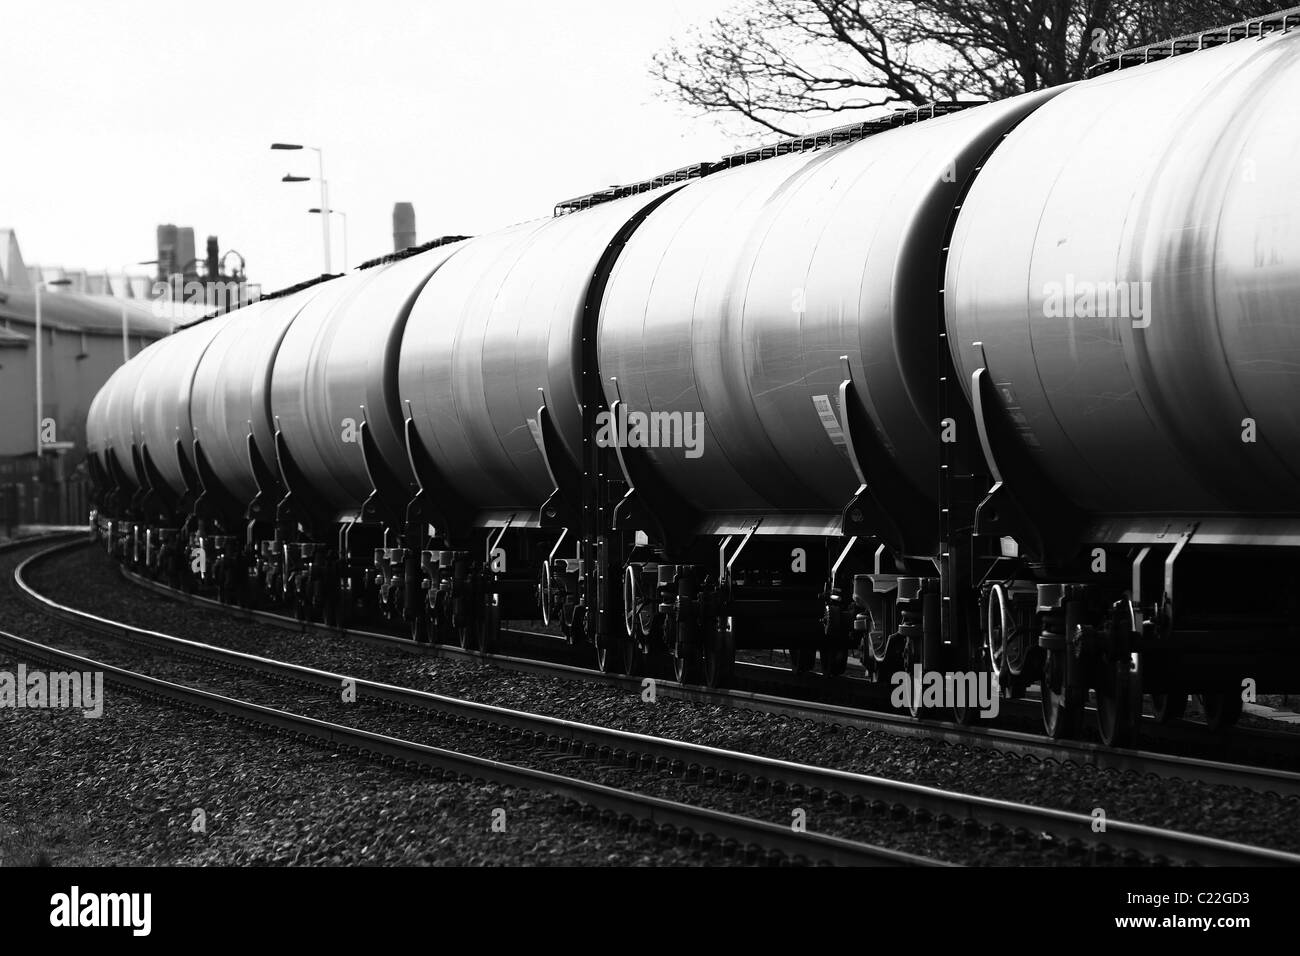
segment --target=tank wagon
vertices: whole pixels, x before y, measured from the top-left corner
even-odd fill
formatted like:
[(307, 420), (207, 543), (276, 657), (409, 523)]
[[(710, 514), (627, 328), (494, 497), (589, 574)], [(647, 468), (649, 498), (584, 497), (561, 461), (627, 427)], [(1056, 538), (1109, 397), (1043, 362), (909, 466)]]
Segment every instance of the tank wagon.
[[(940, 104), (775, 145), (560, 204), (554, 216), (474, 238), (456, 237), (184, 329), (122, 367), (93, 404), (88, 425), (103, 533), (123, 558), (215, 584), (225, 600), (248, 600), (254, 589), (330, 623), (384, 616), (416, 638), (490, 649), (503, 620), (541, 619), (595, 650), (601, 668), (635, 673), (669, 665), (680, 680), (728, 684), (738, 648), (786, 647), (794, 669), (843, 675), (851, 651), (877, 681), (936, 672), (986, 675), (1006, 697), (1040, 685), (1045, 732), (1075, 735), (1091, 693), (1104, 741), (1127, 741), (1149, 693), (1161, 719), (1179, 717), (1190, 694), (1201, 695), (1212, 728), (1229, 726), (1241, 712), (1243, 691), (1294, 690), (1300, 677), (1296, 587), (1300, 561), (1300, 194), (1289, 162), (1300, 150), (1300, 127), (1285, 120), (1300, 88), (1300, 38), (1284, 30), (990, 104)], [(971, 700), (951, 702), (960, 720), (977, 716)]]

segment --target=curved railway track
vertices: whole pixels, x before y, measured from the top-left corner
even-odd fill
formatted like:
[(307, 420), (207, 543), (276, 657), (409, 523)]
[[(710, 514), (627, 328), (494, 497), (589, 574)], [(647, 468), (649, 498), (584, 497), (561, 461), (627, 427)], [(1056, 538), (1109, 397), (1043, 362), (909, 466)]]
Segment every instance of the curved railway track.
[[(1148, 750), (1113, 748), (1085, 741), (1047, 741), (1040, 735), (998, 728), (967, 726), (945, 721), (919, 720), (894, 712), (851, 707), (746, 690), (717, 690), (656, 678), (656, 693), (684, 701), (755, 710), (824, 723), (936, 740), (953, 745), (987, 748), (1024, 760), (1087, 765), (1106, 772), (1145, 775), (1300, 797), (1300, 773), (1280, 768)], [(412, 653), (470, 660), (486, 660), (506, 670), (555, 677), (566, 677), (629, 690), (641, 690), (644, 678), (610, 674), (570, 664), (502, 654), (488, 654), (440, 644), (419, 644), (402, 636), (360, 629), (337, 629), (264, 610), (233, 607), (203, 596), (186, 594), (122, 568), (125, 580), (177, 601), (208, 607), (232, 616), (291, 630), (330, 634)], [(1267, 757), (1295, 759), (1300, 750), (1300, 735), (1278, 732), (1237, 730), (1233, 735), (1251, 751)], [(1158, 739), (1182, 743), (1190, 738), (1150, 720), (1144, 729), (1155, 733)], [(1187, 727), (1195, 735), (1203, 728)]]
[[(596, 813), (609, 822), (676, 841), (698, 840), (702, 846), (757, 862), (867, 866), (946, 866), (942, 861), (815, 832), (800, 832), (763, 820), (682, 803), (430, 745), (294, 713), (160, 679), (0, 630), (0, 644), (25, 660), (73, 670), (103, 672), (105, 684), (145, 698), (219, 715), (237, 722), (338, 749), (346, 753), (463, 782), (487, 781), (553, 795), (564, 801), (567, 810)], [(144, 639), (145, 632), (59, 606), (35, 593), (22, 579), (22, 570), (41, 558), (70, 546), (62, 543), (23, 560), (11, 579), (19, 594), (48, 615), (86, 630), (126, 637), (214, 663), (230, 652), (159, 634)], [(264, 659), (242, 662), (243, 668), (283, 677), (295, 666)], [(32, 548), (48, 541), (31, 539), (0, 546), (0, 555)], [(303, 674), (295, 674), (294, 682), (306, 682)]]
[[(976, 835), (1008, 834), (1021, 843), (1035, 839), (1070, 849), (1089, 848), (1100, 858), (1220, 865), (1297, 865), (1300, 855), (1110, 819), (1103, 833), (1097, 833), (1089, 816), (599, 727), (383, 684), (200, 643), (89, 614), (40, 595), (25, 579), (27, 569), (70, 546), (62, 544), (26, 559), (14, 572), (13, 583), (25, 599), (45, 613), (75, 626), (179, 656), (297, 684), (336, 691), (344, 679), (354, 681), (358, 701), (427, 712), (442, 721), (486, 729), (561, 751), (642, 770), (660, 770), (755, 791), (848, 806), (852, 811), (903, 816)], [(114, 668), (104, 668), (109, 678), (133, 689), (216, 710), (277, 729), (340, 743), (359, 751), (465, 776), (481, 775), (501, 782), (554, 792), (609, 813), (761, 846), (781, 856), (803, 861), (921, 863), (921, 858), (850, 841), (819, 837), (805, 846), (804, 835), (765, 821), (718, 819), (718, 810), (690, 818), (699, 809), (656, 799), (633, 813), (633, 803), (645, 795), (610, 788), (319, 721), (177, 685)], [(4, 634), (3, 639), (31, 654), (67, 653)], [(1283, 775), (1272, 789), (1297, 786), (1293, 775)], [(369, 638), (409, 642), (372, 633)], [(1229, 773), (1227, 764), (1214, 772)]]
[(226, 716), (242, 723), (290, 735), (297, 739), (319, 741), (353, 754), (468, 782), (486, 780), (552, 794), (579, 806), (588, 807), (624, 825), (653, 829), (679, 840), (684, 835), (710, 837), (754, 857), (765, 854), (769, 860), (844, 865), (944, 865), (940, 862), (884, 848), (811, 832), (797, 833), (770, 822), (689, 805), (432, 746), (284, 711), (167, 681), (91, 659), (0, 631), (0, 642), (25, 657), (53, 665), (103, 672), (106, 684), (159, 700)]

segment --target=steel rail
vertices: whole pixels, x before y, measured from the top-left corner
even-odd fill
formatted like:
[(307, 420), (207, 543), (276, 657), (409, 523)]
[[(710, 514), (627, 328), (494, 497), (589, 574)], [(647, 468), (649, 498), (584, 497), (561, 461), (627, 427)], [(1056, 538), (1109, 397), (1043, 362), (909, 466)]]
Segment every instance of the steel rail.
[(57, 545), (24, 560), (14, 572), (14, 582), (33, 604), (60, 620), (111, 635), (144, 642), (229, 667), (253, 671), (312, 686), (338, 690), (344, 681), (352, 681), (358, 699), (439, 713), (457, 721), (493, 726), (539, 738), (556, 746), (641, 767), (664, 767), (799, 798), (838, 795), (853, 805), (905, 810), (920, 819), (938, 819), (980, 829), (1049, 834), (1068, 843), (1135, 852), (1147, 858), (1219, 865), (1300, 865), (1300, 855), (1123, 821), (1108, 820), (1099, 834), (1092, 816), (979, 796), (596, 726), (384, 684), (201, 643), (118, 622), (69, 607), (37, 593), (23, 578), (28, 567), (66, 548)]
[[(973, 727), (945, 721), (921, 720), (905, 715), (735, 689), (716, 690), (655, 678), (656, 693), (673, 699), (788, 716), (816, 722), (943, 742), (952, 745), (990, 749), (1021, 758), (1062, 765), (1073, 764), (1110, 772), (1190, 781), (1300, 798), (1300, 773), (1253, 765), (1126, 748), (1112, 748), (1085, 741), (1048, 741), (1034, 734), (997, 728)], [(121, 574), (132, 583), (174, 600), (211, 608), (236, 618), (268, 624), (280, 628), (345, 637), (409, 653), (454, 659), (484, 661), (514, 672), (594, 683), (640, 693), (647, 678), (604, 673), (571, 665), (492, 653), (485, 654), (445, 645), (416, 643), (408, 638), (373, 631), (333, 628), (262, 610), (233, 607), (199, 595), (185, 594), (122, 568)], [(1300, 749), (1300, 735), (1252, 730), (1275, 744)]]
[(155, 678), (0, 631), (0, 642), (22, 656), (77, 670), (103, 673), (105, 682), (136, 693), (219, 714), (239, 721), (348, 749), (360, 756), (394, 762), (398, 766), (430, 769), (466, 781), (492, 781), (498, 784), (548, 793), (612, 816), (623, 822), (642, 821), (651, 827), (670, 828), (676, 838), (707, 834), (748, 848), (754, 846), (796, 862), (814, 862), (841, 865), (945, 865), (941, 861), (814, 832), (801, 831), (769, 822), (699, 807), (437, 747), (288, 712)]

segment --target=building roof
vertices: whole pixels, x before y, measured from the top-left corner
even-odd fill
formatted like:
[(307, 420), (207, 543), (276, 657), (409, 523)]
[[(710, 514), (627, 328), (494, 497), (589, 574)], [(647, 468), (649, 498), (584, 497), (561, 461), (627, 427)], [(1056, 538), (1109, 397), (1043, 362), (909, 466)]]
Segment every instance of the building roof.
[[(161, 338), (172, 331), (173, 323), (154, 315), (151, 309), (133, 301), (106, 296), (90, 296), (69, 292), (50, 290), (42, 295), (42, 324), (59, 330), (97, 334), (121, 334), (122, 308), (126, 307), (130, 334), (151, 339)], [(0, 321), (7, 320), (9, 324), (35, 325), (34, 291), (0, 286)], [(10, 334), (22, 334), (11, 328)]]

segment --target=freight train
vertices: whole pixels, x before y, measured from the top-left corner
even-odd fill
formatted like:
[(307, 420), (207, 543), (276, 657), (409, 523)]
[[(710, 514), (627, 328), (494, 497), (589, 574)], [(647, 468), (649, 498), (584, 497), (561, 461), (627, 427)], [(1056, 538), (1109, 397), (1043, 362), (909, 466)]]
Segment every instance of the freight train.
[(332, 625), (384, 616), (416, 638), (491, 649), (504, 621), (540, 619), (594, 652), (601, 669), (635, 673), (670, 664), (677, 679), (727, 685), (739, 649), (785, 648), (794, 669), (841, 676), (852, 652), (873, 680), (937, 672), (987, 675), (1008, 698), (1039, 688), (1046, 734), (1077, 735), (1091, 700), (1102, 740), (1129, 741), (1148, 693), (1158, 719), (1179, 718), (1190, 695), (1201, 695), (1211, 729), (1231, 726), (1250, 692), (1295, 690), (1300, 679), (1297, 607), (1300, 579), (1300, 143), (1300, 38), (1286, 30), (991, 103), (935, 105), (776, 144), (559, 204), (551, 216), (480, 236), (439, 242), (182, 329), (123, 366), (96, 398), (87, 422), (101, 531), (118, 556), (244, 601), (251, 584)]

